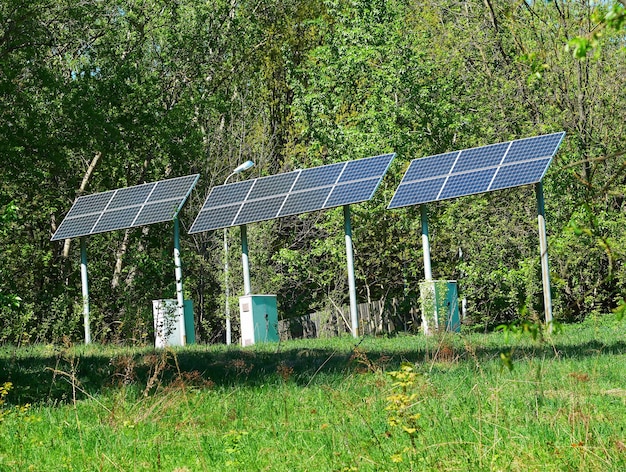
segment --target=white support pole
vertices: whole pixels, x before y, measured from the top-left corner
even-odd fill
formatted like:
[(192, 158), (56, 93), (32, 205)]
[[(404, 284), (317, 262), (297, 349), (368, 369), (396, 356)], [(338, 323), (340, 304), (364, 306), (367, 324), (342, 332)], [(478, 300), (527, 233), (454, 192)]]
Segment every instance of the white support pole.
[(184, 296), (183, 289), (182, 268), (182, 264), (180, 254), (180, 245), (179, 222), (178, 215), (174, 219), (174, 251), (175, 273), (176, 286), (177, 304), (177, 314), (182, 333), (183, 345), (186, 345), (186, 335), (184, 319)]
[(358, 311), (354, 267), (354, 259), (351, 228), (350, 217), (350, 209), (349, 205), (343, 205), (344, 221), (344, 225), (346, 249), (348, 278), (349, 286), (350, 310), (352, 336), (356, 339), (358, 336), (359, 325), (358, 318)]
[(551, 332), (553, 319), (549, 269), (548, 248), (546, 229), (544, 199), (542, 182), (538, 182), (535, 187), (537, 202), (538, 222), (540, 246), (540, 255), (542, 271), (543, 294), (544, 302), (545, 320), (549, 330)]
[(84, 324), (85, 344), (91, 344), (90, 323), (90, 316), (89, 297), (88, 280), (86, 246), (85, 236), (80, 238), (81, 258), (81, 278), (82, 288), (83, 308)]
[[(226, 344), (230, 345), (232, 341), (232, 334), (229, 299), (229, 284), (228, 249), (227, 228), (224, 228), (224, 260), (225, 282), (225, 309), (226, 331)], [(255, 165), (253, 161), (249, 160), (234, 169), (226, 178), (223, 185), (226, 185), (229, 179), (233, 176), (249, 169)], [(247, 239), (245, 245), (245, 260), (242, 254), (242, 259), (244, 262), (244, 286), (248, 286), (248, 292), (250, 291), (249, 272), (247, 257)], [(244, 224), (242, 227), (242, 235), (246, 230)], [(242, 236), (242, 245), (243, 247), (243, 240), (244, 236)], [(246, 276), (247, 278), (247, 285), (246, 282)]]
[(244, 283), (244, 295), (250, 295), (251, 293), (250, 271), (249, 268), (248, 245), (247, 236), (247, 229), (246, 225), (240, 225), (241, 234), (242, 256), (242, 260)]
[(228, 229), (224, 227), (224, 260), (225, 304), (225, 311), (226, 333), (226, 344), (229, 345), (232, 343), (232, 333), (230, 313), (229, 296), (230, 298), (229, 283), (229, 275), (228, 252), (228, 239), (227, 237)]
[(428, 228), (428, 219), (426, 206), (423, 203), (421, 206), (420, 204), (421, 218), (422, 243), (423, 251), (424, 266), (425, 278), (426, 281), (432, 281), (432, 273), (430, 251)]
[[(428, 224), (428, 218), (427, 209), (425, 204), (421, 204), (420, 207), (421, 222), (422, 244), (424, 265), (425, 281), (429, 283), (433, 281), (429, 239)], [(422, 314), (424, 334), (431, 334), (433, 328), (436, 332), (439, 328), (438, 309), (436, 299), (437, 299), (435, 283), (430, 283), (428, 290), (432, 290), (432, 296), (434, 301), (433, 308), (433, 315), (434, 327), (429, 326), (427, 319), (428, 317), (426, 313)]]

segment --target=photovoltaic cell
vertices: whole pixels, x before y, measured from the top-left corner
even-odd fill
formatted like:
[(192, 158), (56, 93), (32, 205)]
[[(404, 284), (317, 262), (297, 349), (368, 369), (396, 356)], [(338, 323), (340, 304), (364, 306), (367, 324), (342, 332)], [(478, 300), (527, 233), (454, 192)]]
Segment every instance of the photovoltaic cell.
[(52, 240), (61, 240), (74, 237), (74, 235), (81, 234), (85, 231), (84, 228), (92, 228), (100, 218), (101, 213), (89, 214), (91, 215), (78, 216), (74, 218), (65, 218), (62, 223), (56, 231)]
[(142, 226), (160, 222), (173, 220), (178, 211), (178, 201), (174, 200), (166, 200), (154, 203), (146, 203), (141, 209), (135, 220), (133, 221), (132, 226)]
[(140, 205), (145, 202), (148, 196), (154, 188), (156, 184), (152, 183), (150, 184), (146, 184), (133, 187), (123, 188), (116, 191), (107, 208), (109, 210), (131, 206)]
[(445, 178), (436, 178), (436, 179), (424, 181), (421, 185), (403, 185), (398, 188), (392, 200), (394, 207), (389, 208), (396, 208), (411, 205), (413, 205), (415, 201), (424, 202), (436, 201), (445, 180)]
[(329, 192), (327, 188), (321, 188), (295, 193), (291, 193), (287, 198), (278, 216), (285, 216), (303, 213), (309, 211), (308, 209), (312, 207), (323, 208), (323, 206), (328, 197)]
[(116, 229), (131, 227), (133, 222), (141, 209), (140, 205), (128, 208), (116, 209), (109, 211), (103, 212), (100, 218), (91, 231), (93, 233), (98, 233), (110, 231)]
[(469, 172), (461, 174), (451, 175), (446, 182), (437, 198), (439, 200), (451, 198), (461, 195), (468, 189), (471, 189), (471, 193), (481, 193), (487, 191), (497, 169), (493, 168), (483, 171)]
[(339, 183), (371, 178), (377, 176), (381, 176), (385, 174), (389, 164), (388, 159), (361, 159), (347, 162), (344, 170), (339, 180)]
[(424, 180), (447, 175), (451, 170), (460, 153), (458, 150), (457, 152), (442, 154), (420, 159), (413, 160), (403, 179), (407, 181)]
[(68, 218), (94, 213), (99, 213), (105, 209), (110, 201), (115, 191), (109, 191), (83, 197), (79, 197), (66, 216)]
[(160, 222), (173, 220), (186, 200), (198, 179), (199, 175), (195, 174), (187, 176), (150, 183), (79, 197), (59, 226), (52, 238), (53, 241), (127, 228)]
[(247, 199), (252, 200), (267, 197), (272, 197), (276, 195), (285, 194), (289, 192), (295, 180), (298, 176), (298, 172), (289, 172), (291, 173), (279, 174), (257, 179), (253, 186)]
[(189, 232), (189, 233), (196, 232), (193, 228), (209, 228), (213, 229), (233, 226), (235, 218), (239, 212), (241, 205), (239, 202), (239, 204), (222, 207), (213, 208), (209, 211), (201, 211), (197, 216)]
[(370, 199), (379, 184), (379, 179), (368, 179), (354, 182), (349, 185), (338, 185), (333, 188), (324, 207), (328, 208), (365, 201)]
[(241, 225), (253, 221), (260, 221), (275, 218), (279, 211), (285, 199), (284, 195), (283, 196), (274, 197), (251, 201), (244, 203), (234, 223), (236, 225)]
[(390, 203), (388, 208), (396, 208), (452, 198), (540, 182), (543, 177), (565, 134), (564, 132), (550, 134), (528, 138), (417, 159), (412, 161)]
[(208, 197), (204, 204), (206, 206), (215, 207), (223, 205), (239, 203), (245, 199), (255, 181), (253, 180), (248, 180), (246, 181), (238, 182), (220, 186), (214, 187)]
[(341, 173), (345, 166), (345, 163), (339, 163), (302, 170), (293, 188), (293, 191), (297, 191), (314, 188), (322, 187), (334, 184)]
[(480, 160), (482, 167), (486, 167), (497, 166), (501, 163), (506, 151), (511, 143), (502, 143), (483, 147), (471, 149), (461, 152), (454, 166), (454, 172), (461, 172), (475, 169), (477, 160)]
[(541, 136), (534, 138), (528, 138), (512, 142), (511, 147), (506, 156), (504, 162), (507, 164), (521, 161), (525, 161), (535, 156), (539, 156), (552, 157), (558, 148), (565, 133), (564, 132)]
[(549, 164), (549, 159), (544, 159), (526, 163), (501, 167), (498, 171), (491, 185), (490, 190), (495, 190), (523, 185), (527, 182), (530, 176), (540, 176), (536, 181), (540, 181), (543, 177), (543, 175)]
[(211, 191), (189, 231), (190, 234), (287, 216), (365, 201), (371, 198), (396, 154), (386, 154), (373, 157), (301, 170), (215, 187)]

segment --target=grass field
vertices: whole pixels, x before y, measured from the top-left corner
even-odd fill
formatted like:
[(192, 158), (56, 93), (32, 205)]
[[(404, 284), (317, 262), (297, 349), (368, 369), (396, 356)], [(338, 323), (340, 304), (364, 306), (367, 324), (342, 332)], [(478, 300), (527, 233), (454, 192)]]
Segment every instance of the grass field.
[[(56, 346), (0, 347), (0, 387), (11, 381), (12, 387), (0, 391), (5, 403), (0, 409), (0, 470), (73, 471), (263, 471), (551, 470), (626, 471), (626, 322), (607, 316), (569, 327), (543, 340), (495, 334), (450, 335), (445, 337), (401, 336), (390, 338), (306, 340), (244, 348), (200, 345), (174, 350), (104, 346)], [(502, 363), (501, 352), (511, 356), (512, 371)]]

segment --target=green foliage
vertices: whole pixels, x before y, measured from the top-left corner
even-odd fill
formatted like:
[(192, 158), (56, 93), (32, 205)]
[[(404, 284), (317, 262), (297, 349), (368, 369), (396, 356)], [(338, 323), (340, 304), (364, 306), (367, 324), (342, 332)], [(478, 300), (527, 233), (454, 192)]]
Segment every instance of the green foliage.
[[(13, 290), (12, 284), (8, 283), (8, 272), (4, 267), (10, 263), (10, 261), (0, 257), (0, 316), (2, 313), (11, 314), (15, 314), (20, 307), (22, 300), (18, 295), (6, 292), (8, 286), (8, 290)], [(3, 208), (0, 214), (0, 236), (10, 237), (11, 228), (9, 223), (16, 221), (18, 216), (18, 207), (12, 202)], [(0, 332), (0, 341), (5, 339), (4, 333)]]
[(626, 5), (622, 2), (615, 1), (608, 5), (605, 3), (601, 3), (595, 6), (591, 17), (594, 27), (589, 33), (573, 38), (567, 42), (566, 49), (572, 53), (575, 58), (580, 59), (587, 57), (589, 52), (595, 49), (595, 58), (597, 59), (601, 53), (602, 41), (608, 32), (617, 32), (618, 35), (623, 33), (624, 28), (626, 24)]
[[(404, 311), (414, 302), (423, 273), (418, 208), (387, 211), (386, 206), (412, 158), (564, 129), (568, 134), (544, 181), (556, 318), (569, 321), (612, 310), (626, 291), (624, 221), (623, 138), (626, 128), (618, 111), (626, 106), (622, 91), (624, 11), (620, 1), (590, 7), (584, 2), (484, 2), (320, 0), (248, 1), (155, 0), (56, 2), (10, 0), (0, 4), (0, 206), (0, 292), (2, 328), (0, 343), (81, 338), (79, 253), (76, 241), (50, 243), (50, 237), (77, 196), (199, 171), (201, 178), (181, 216), (183, 235), (209, 191), (246, 158), (256, 161), (253, 177), (394, 151), (398, 155), (372, 201), (352, 206), (358, 301), (405, 298)], [(524, 188), (429, 205), (433, 267), (437, 279), (458, 279), (461, 295), (468, 299), (469, 321), (477, 330), (536, 316), (542, 309), (533, 194)], [(87, 239), (95, 340), (106, 342), (150, 342), (150, 300), (174, 297), (170, 224), (96, 235)], [(346, 302), (345, 250), (340, 209), (250, 226), (252, 277), (255, 290), (277, 294), (284, 317)], [(182, 237), (186, 294), (194, 300), (200, 341), (223, 340), (223, 264), (219, 231)], [(241, 264), (232, 250), (232, 297), (241, 293)], [(566, 38), (576, 38), (569, 50), (579, 56), (602, 50), (595, 59), (576, 60), (562, 47)]]

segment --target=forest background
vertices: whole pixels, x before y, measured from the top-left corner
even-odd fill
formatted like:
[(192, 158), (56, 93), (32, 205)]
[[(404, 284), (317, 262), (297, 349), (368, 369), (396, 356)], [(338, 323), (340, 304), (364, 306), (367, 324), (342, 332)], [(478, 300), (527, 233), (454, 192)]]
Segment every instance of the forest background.
[[(561, 321), (575, 321), (619, 307), (626, 291), (625, 144), (626, 72), (623, 4), (585, 1), (455, 0), (5, 0), (0, 7), (0, 343), (55, 342), (83, 337), (78, 241), (49, 242), (52, 235), (77, 196), (199, 172), (201, 178), (181, 214), (183, 270), (186, 296), (194, 301), (198, 340), (209, 342), (224, 340), (222, 232), (185, 234), (211, 187), (221, 184), (232, 169), (249, 158), (257, 164), (247, 178), (392, 152), (398, 154), (373, 201), (352, 206), (358, 300), (394, 299), (416, 301), (423, 270), (418, 207), (391, 211), (385, 209), (411, 159), (443, 152), (564, 130), (567, 135), (544, 181), (555, 318)], [(504, 322), (541, 319), (543, 313), (535, 199), (532, 187), (523, 187), (429, 205), (434, 278), (457, 280), (468, 305), (469, 324), (484, 330)], [(250, 225), (249, 232), (253, 293), (277, 293), (281, 316), (292, 317), (348, 301), (341, 208)], [(161, 224), (87, 237), (94, 340), (148, 342), (152, 325), (151, 299), (174, 298), (172, 224)], [(231, 293), (241, 293), (237, 250), (232, 250)], [(623, 21), (611, 28), (606, 12)], [(233, 248), (237, 248), (237, 228), (230, 231)]]

